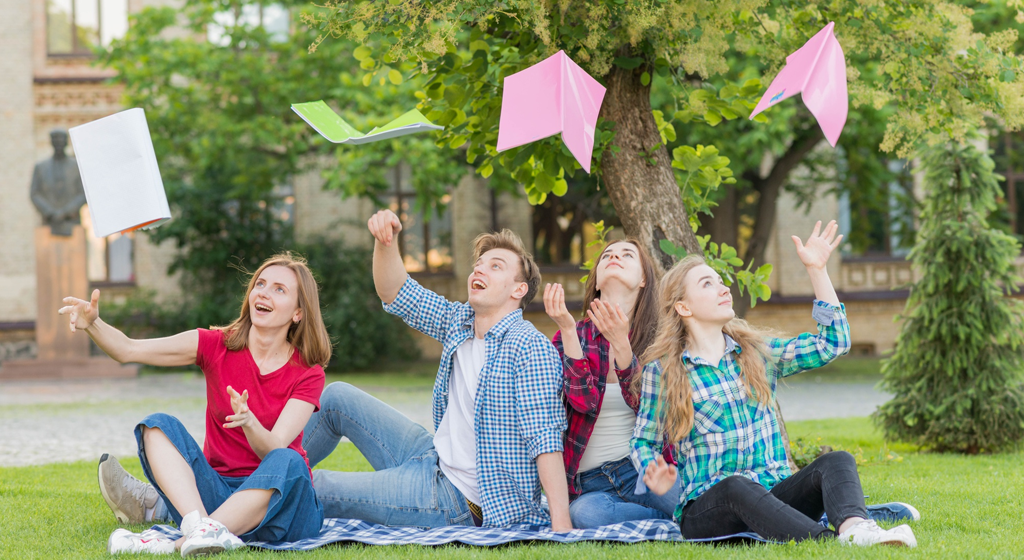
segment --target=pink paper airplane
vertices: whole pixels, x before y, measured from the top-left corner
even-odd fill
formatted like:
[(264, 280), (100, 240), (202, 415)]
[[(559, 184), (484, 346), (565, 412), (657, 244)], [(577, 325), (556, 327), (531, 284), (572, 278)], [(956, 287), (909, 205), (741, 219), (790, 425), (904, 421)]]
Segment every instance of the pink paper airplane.
[(597, 118), (606, 89), (570, 59), (562, 50), (537, 64), (505, 78), (497, 144), (499, 153), (558, 133), (562, 133), (562, 140), (586, 172), (590, 172)]
[(772, 82), (750, 116), (751, 119), (775, 103), (802, 92), (803, 103), (815, 117), (830, 144), (835, 147), (846, 121), (848, 112), (848, 99), (846, 69), (843, 51), (833, 32), (835, 22), (831, 22), (799, 49), (787, 57), (786, 64)]

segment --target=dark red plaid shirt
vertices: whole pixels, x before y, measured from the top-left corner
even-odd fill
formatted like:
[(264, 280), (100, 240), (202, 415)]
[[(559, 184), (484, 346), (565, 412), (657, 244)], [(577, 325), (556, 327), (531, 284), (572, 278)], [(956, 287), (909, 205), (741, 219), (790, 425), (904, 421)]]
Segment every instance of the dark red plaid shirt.
[[(580, 492), (575, 480), (581, 461), (597, 420), (603, 400), (609, 366), (610, 343), (587, 318), (576, 323), (576, 330), (583, 352), (583, 359), (572, 359), (565, 354), (560, 330), (554, 335), (553, 342), (562, 358), (563, 366), (563, 402), (566, 408), (568, 427), (564, 435), (563, 457), (570, 495), (573, 499)], [(639, 406), (639, 398), (633, 395), (630, 386), (633, 376), (641, 373), (635, 354), (627, 368), (615, 370), (621, 392), (626, 403), (637, 414)], [(666, 446), (666, 459), (671, 459), (671, 453)]]

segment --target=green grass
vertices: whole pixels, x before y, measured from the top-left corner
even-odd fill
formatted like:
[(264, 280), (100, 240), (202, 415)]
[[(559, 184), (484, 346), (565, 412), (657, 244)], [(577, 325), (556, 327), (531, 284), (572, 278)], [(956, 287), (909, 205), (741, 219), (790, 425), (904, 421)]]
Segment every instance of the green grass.
[[(1024, 550), (1024, 521), (1020, 512), (1024, 494), (1024, 453), (969, 457), (923, 453), (899, 444), (887, 448), (867, 418), (789, 422), (790, 435), (855, 450), (860, 449), (868, 462), (860, 467), (864, 489), (874, 503), (896, 500), (913, 503), (922, 513), (923, 519), (913, 525), (920, 545), (916, 550), (845, 548), (834, 542), (790, 545), (730, 546), (716, 547), (666, 543), (630, 545), (583, 544), (573, 545), (540, 544), (507, 546), (489, 550), (462, 546), (428, 547), (411, 546), (373, 547), (358, 545), (332, 545), (315, 551), (285, 554), (305, 558), (503, 558), (654, 558), (749, 558), (753, 559), (814, 558), (1018, 558)], [(0, 468), (0, 558), (103, 558), (108, 535), (117, 525), (97, 490), (95, 462), (81, 462), (21, 468)], [(341, 446), (322, 466), (334, 470), (368, 470), (368, 466), (352, 445)], [(278, 558), (277, 554), (255, 550), (233, 552), (223, 558)], [(136, 475), (142, 475), (137, 460), (127, 458), (122, 463)]]

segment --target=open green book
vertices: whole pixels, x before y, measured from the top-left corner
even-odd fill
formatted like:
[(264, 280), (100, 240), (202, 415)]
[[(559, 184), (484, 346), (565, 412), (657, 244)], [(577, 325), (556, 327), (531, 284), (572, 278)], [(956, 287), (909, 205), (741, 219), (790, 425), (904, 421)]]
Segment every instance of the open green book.
[(416, 109), (411, 110), (387, 124), (383, 126), (375, 128), (365, 135), (351, 126), (326, 104), (323, 100), (312, 102), (291, 104), (291, 108), (321, 135), (333, 143), (348, 144), (362, 144), (429, 130), (443, 130), (444, 127), (433, 124)]

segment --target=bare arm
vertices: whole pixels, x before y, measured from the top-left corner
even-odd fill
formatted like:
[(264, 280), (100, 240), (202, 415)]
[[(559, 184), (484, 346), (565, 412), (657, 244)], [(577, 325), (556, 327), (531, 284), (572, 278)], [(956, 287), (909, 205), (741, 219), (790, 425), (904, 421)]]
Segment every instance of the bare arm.
[(224, 428), (241, 427), (250, 446), (261, 460), (273, 450), (285, 448), (296, 439), (313, 413), (315, 407), (312, 403), (293, 398), (288, 400), (272, 430), (267, 430), (257, 418), (252, 414), (247, 405), (247, 389), (241, 395), (230, 386), (226, 389), (231, 399), (231, 404), (234, 414), (225, 418)]
[(829, 222), (823, 231), (821, 231), (821, 221), (817, 222), (811, 235), (805, 245), (796, 235), (792, 237), (799, 257), (807, 269), (815, 295), (816, 299), (836, 306), (840, 306), (840, 301), (828, 275), (826, 265), (831, 254), (841, 243), (843, 236), (834, 237), (838, 230), (838, 224), (834, 220)]
[(148, 339), (132, 339), (116, 328), (107, 324), (99, 318), (98, 306), (100, 290), (93, 290), (90, 301), (69, 297), (64, 299), (65, 306), (57, 312), (62, 315), (70, 314), (70, 331), (84, 330), (100, 348), (112, 358), (121, 363), (139, 363), (157, 366), (182, 366), (194, 364), (196, 360), (199, 338), (196, 329), (167, 337)]
[(568, 311), (565, 303), (564, 290), (562, 286), (557, 284), (545, 284), (543, 298), (546, 313), (556, 324), (561, 332), (561, 337), (564, 355), (575, 360), (580, 360), (584, 358), (582, 347), (576, 331), (576, 321)]
[(542, 453), (536, 457), (536, 463), (541, 484), (547, 497), (551, 516), (552, 530), (558, 532), (567, 532), (573, 529), (569, 513), (569, 503), (566, 476), (562, 452)]
[(375, 239), (373, 257), (373, 274), (375, 286), (378, 295), (385, 304), (390, 304), (396, 299), (406, 279), (407, 275), (396, 241), (398, 233), (402, 230), (401, 222), (391, 210), (381, 210), (372, 216), (368, 221), (368, 228)]

